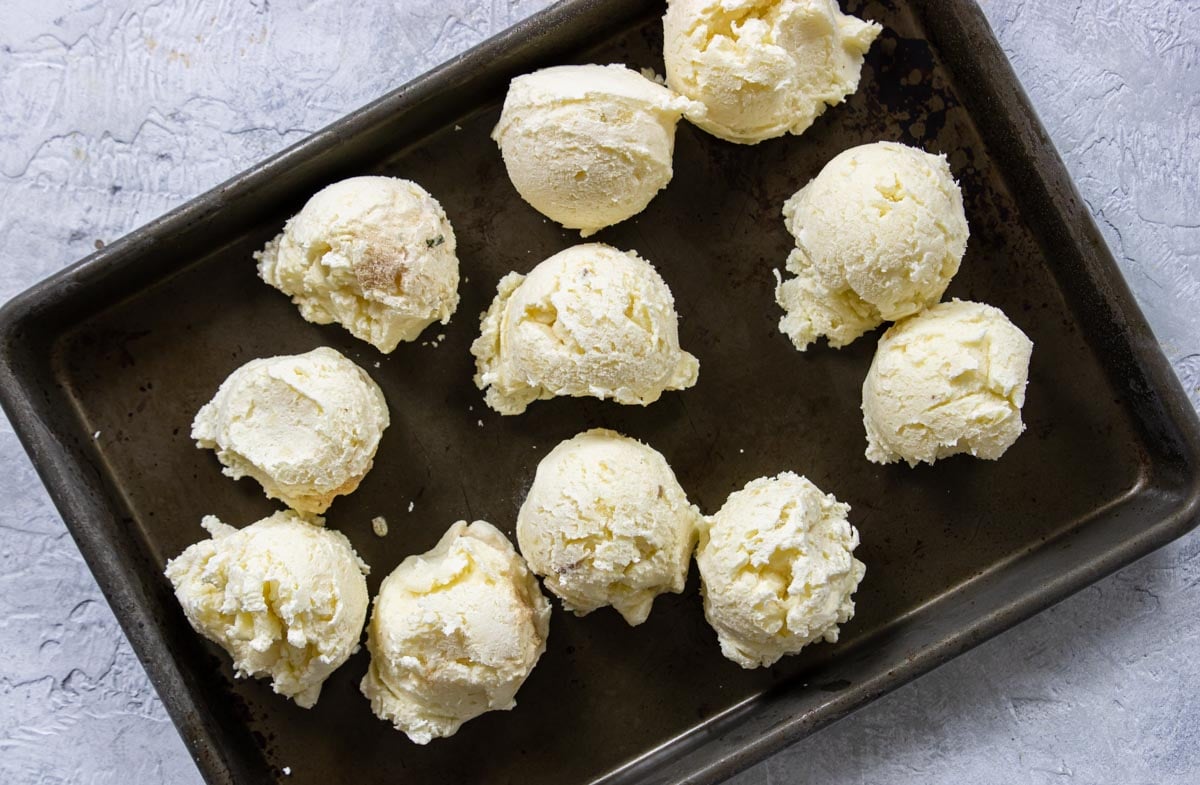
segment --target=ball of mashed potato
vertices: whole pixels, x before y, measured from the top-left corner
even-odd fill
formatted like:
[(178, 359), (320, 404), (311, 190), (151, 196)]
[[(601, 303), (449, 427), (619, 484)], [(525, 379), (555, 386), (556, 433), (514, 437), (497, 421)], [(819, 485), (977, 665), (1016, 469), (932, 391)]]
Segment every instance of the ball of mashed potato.
[(519, 513), (516, 532), (519, 549), (533, 571), (544, 578), (546, 587), (564, 601), (564, 607), (581, 616), (603, 606), (613, 606), (632, 626), (644, 622), (658, 593), (683, 591), (700, 518), (698, 510), (690, 503), (662, 454), (638, 441), (609, 430), (593, 429), (560, 443), (539, 463), (533, 483)]
[(489, 523), (461, 521), (452, 525), (432, 551), (406, 558), (382, 583), (368, 628), (369, 669), (360, 685), (376, 716), (389, 721), (418, 745), (456, 733), (463, 723), (486, 712), (514, 708), (515, 695), (545, 650), (551, 610), (535, 579), (506, 537)]
[(837, 642), (840, 626), (854, 617), (855, 605), (852, 597), (865, 573), (865, 566), (852, 556), (860, 537), (846, 519), (850, 508), (803, 477), (787, 471), (775, 477), (756, 479), (729, 497), (723, 506), (701, 529), (697, 554), (706, 618), (717, 633), (723, 655), (745, 668), (767, 666), (815, 641)]
[(822, 336), (834, 347), (843, 346), (883, 322), (907, 317), (938, 302), (959, 268), (969, 234), (961, 193), (945, 158), (897, 143), (881, 142), (848, 149), (831, 160), (818, 175), (785, 203), (782, 214), (797, 246), (787, 260), (787, 269), (797, 277), (780, 283), (775, 293), (786, 313), (779, 325), (800, 351)]
[(238, 530), (209, 515), (201, 524), (212, 536), (193, 545), (167, 563), (165, 572), (190, 624), (200, 634), (224, 648), (232, 657), (237, 677), (270, 676), (274, 691), (292, 699), (299, 706), (310, 709), (317, 701), (324, 681), (356, 651), (368, 608), (367, 569), (343, 534), (309, 523), (292, 511), (282, 511)]
[(547, 68), (512, 79), (493, 139), (498, 143), (511, 181), (523, 199), (545, 216), (586, 236), (641, 212), (671, 178), (676, 123), (685, 111), (703, 111), (699, 106), (623, 65), (569, 65)]
[(624, 252), (603, 244), (583, 244), (564, 250), (540, 263), (526, 276), (511, 272), (500, 281), (496, 298), (481, 320), (481, 334), (471, 348), (477, 363), (476, 385), (486, 391), (486, 403), (501, 414), (520, 414), (532, 401), (559, 396), (610, 398), (622, 404), (649, 405), (665, 391), (691, 387), (697, 380), (699, 364), (695, 357), (680, 348), (674, 299), (666, 284), (650, 264), (632, 252)]
[(913, 465), (963, 453), (990, 460), (999, 458), (1025, 429), (1021, 417), (1033, 344), (997, 307), (954, 299), (894, 325), (882, 336), (863, 386), (862, 407), (867, 438), (866, 458), (879, 464), (903, 460)]
[(689, 119), (713, 135), (732, 142), (750, 144), (787, 134), (802, 134), (828, 106), (838, 104), (857, 90), (864, 55), (882, 28), (878, 24), (841, 13), (836, 0), (670, 0), (664, 20), (664, 57), (668, 85), (680, 94), (703, 104), (706, 110), (702, 115), (689, 114)]
[(305, 319), (318, 324), (337, 323), (386, 354), (394, 350), (400, 342), (413, 340), (433, 321), (448, 322), (458, 305), (459, 269), (454, 231), (440, 203), (416, 183), (400, 178), (365, 176), (339, 181), (317, 192), (256, 257), (260, 278), (291, 297)]
[(381, 390), (361, 368), (332, 348), (321, 347), (307, 353), (252, 360), (233, 372), (222, 384), (213, 398), (194, 418), (191, 435), (199, 448), (214, 449), (226, 475), (236, 480), (247, 475), (259, 482), (268, 497), (280, 500), (295, 510), (307, 513), (323, 513), (337, 496), (353, 492), (370, 469), (383, 432), (389, 424), (389, 413)]

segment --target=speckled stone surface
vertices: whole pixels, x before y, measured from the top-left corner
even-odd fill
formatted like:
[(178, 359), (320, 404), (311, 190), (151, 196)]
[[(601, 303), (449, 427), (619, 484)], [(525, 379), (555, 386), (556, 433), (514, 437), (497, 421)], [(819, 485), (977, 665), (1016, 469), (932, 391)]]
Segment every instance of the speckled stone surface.
[[(0, 3), (0, 301), (145, 222), (547, 4), (544, 0), (406, 0), (360, 3), (247, 0), (5, 0)], [(735, 778), (737, 785), (799, 784), (1088, 783), (1191, 785), (1200, 779), (1200, 542), (1197, 532)], [(986, 12), (1194, 402), (1200, 405), (1200, 6), (1195, 0), (982, 0)], [(6, 478), (0, 516), (0, 783), (189, 784), (201, 779), (5, 420), (0, 419), (0, 472)]]

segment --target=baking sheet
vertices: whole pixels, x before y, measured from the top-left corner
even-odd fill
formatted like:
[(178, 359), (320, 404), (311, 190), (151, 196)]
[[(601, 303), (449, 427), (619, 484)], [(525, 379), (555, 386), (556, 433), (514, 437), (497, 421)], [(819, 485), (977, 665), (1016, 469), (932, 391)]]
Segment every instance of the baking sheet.
[[(289, 781), (586, 783), (714, 782), (1194, 526), (1197, 500), (1196, 421), (980, 15), (967, 1), (847, 4), (888, 28), (869, 54), (860, 91), (803, 135), (747, 147), (726, 144), (682, 123), (677, 138), (674, 181), (642, 215), (594, 238), (638, 251), (657, 266), (677, 297), (683, 346), (701, 359), (700, 384), (643, 409), (589, 400), (539, 401), (523, 417), (501, 418), (482, 405), (468, 348), (501, 274), (528, 268), (579, 238), (545, 221), (515, 195), (489, 134), (511, 75), (556, 62), (620, 62), (661, 70), (660, 5), (625, 1), (562, 3), (19, 297), (4, 310), (0, 387), (4, 404), (205, 775), (212, 782)], [(548, 651), (509, 712), (484, 715), (452, 738), (419, 749), (373, 716), (356, 688), (367, 663), (362, 651), (328, 681), (316, 710), (300, 710), (257, 681), (233, 681), (227, 657), (192, 633), (160, 573), (165, 561), (199, 538), (204, 513), (243, 525), (275, 509), (249, 479), (234, 484), (187, 438), (191, 418), (230, 371), (253, 357), (307, 350), (329, 344), (361, 364), (383, 387), (393, 418), (372, 471), (357, 492), (336, 502), (327, 515), (372, 566), (371, 589), (406, 555), (428, 549), (453, 520), (485, 518), (509, 533), (539, 457), (564, 437), (599, 424), (645, 440), (665, 454), (691, 497), (707, 513), (753, 477), (794, 469), (851, 504), (868, 572), (840, 644), (815, 646), (766, 670), (746, 671), (723, 659), (703, 618), (694, 575), (684, 595), (661, 597), (647, 624), (632, 630), (608, 610), (580, 619), (555, 610)], [(964, 265), (948, 294), (1002, 307), (1036, 342), (1025, 415), (1029, 430), (998, 464), (959, 458), (914, 470), (866, 463), (858, 403), (874, 337), (837, 352), (821, 346), (799, 354), (777, 329), (772, 277), (792, 246), (778, 211), (783, 201), (842, 148), (885, 138), (947, 153), (963, 187), (972, 236)], [(462, 302), (438, 346), (413, 344), (384, 357), (338, 328), (307, 325), (283, 296), (258, 281), (250, 257), (318, 187), (363, 172), (417, 179), (441, 201), (455, 226), (462, 265)], [(388, 538), (373, 535), (369, 519), (382, 513), (390, 522)]]

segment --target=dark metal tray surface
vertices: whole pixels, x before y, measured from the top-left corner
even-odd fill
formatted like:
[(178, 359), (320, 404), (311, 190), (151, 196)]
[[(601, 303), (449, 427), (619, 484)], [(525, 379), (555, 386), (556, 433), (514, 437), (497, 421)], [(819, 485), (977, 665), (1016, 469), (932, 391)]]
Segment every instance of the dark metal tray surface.
[[(661, 69), (661, 4), (628, 0), (580, 0), (558, 4), (24, 293), (3, 310), (0, 379), (4, 406), (209, 783), (281, 781), (293, 783), (712, 783), (724, 778), (1182, 534), (1196, 523), (1200, 445), (1195, 416), (977, 7), (966, 0), (850, 3), (850, 10), (887, 26), (867, 58), (860, 91), (802, 135), (743, 148), (680, 124), (673, 182), (642, 215), (595, 238), (652, 259), (677, 296), (683, 346), (701, 358), (700, 384), (643, 409), (584, 399), (536, 402), (524, 416), (501, 418), (482, 405), (468, 348), (500, 276), (522, 270), (579, 239), (544, 220), (516, 196), (489, 135), (511, 76), (558, 62), (618, 62)], [(607, 610), (579, 620), (555, 608), (548, 651), (520, 693), (515, 711), (486, 714), (449, 739), (418, 748), (373, 715), (356, 687), (368, 661), (363, 650), (330, 679), (315, 710), (300, 710), (260, 681), (233, 681), (227, 657), (191, 631), (161, 574), (165, 561), (199, 538), (204, 513), (243, 526), (274, 509), (252, 481), (230, 482), (188, 436), (190, 419), (230, 371), (252, 358), (324, 346), (334, 346), (366, 368), (384, 389), (393, 417), (373, 470), (356, 493), (338, 500), (327, 515), (372, 566), (371, 589), (406, 555), (425, 550), (457, 519), (487, 519), (509, 533), (539, 457), (560, 440), (599, 424), (644, 439), (666, 455), (692, 499), (707, 513), (753, 477), (796, 469), (852, 505), (868, 574), (857, 595), (858, 613), (837, 645), (816, 645), (767, 669), (744, 671), (722, 657), (702, 614), (694, 571), (685, 594), (661, 597), (647, 623), (633, 630)], [(958, 457), (928, 468), (878, 467), (864, 460), (859, 390), (875, 345), (871, 335), (838, 352), (820, 345), (800, 355), (778, 331), (772, 276), (791, 246), (779, 206), (840, 150), (883, 138), (947, 153), (964, 192), (972, 232), (967, 256), (949, 294), (1002, 307), (1036, 342), (1025, 414), (1029, 430), (999, 463)], [(439, 347), (412, 343), (384, 357), (338, 328), (307, 325), (284, 297), (257, 280), (251, 256), (316, 189), (334, 180), (367, 172), (414, 178), (440, 199), (456, 228), (464, 278), (461, 304)], [(392, 525), (387, 538), (373, 536), (369, 520), (382, 513)]]

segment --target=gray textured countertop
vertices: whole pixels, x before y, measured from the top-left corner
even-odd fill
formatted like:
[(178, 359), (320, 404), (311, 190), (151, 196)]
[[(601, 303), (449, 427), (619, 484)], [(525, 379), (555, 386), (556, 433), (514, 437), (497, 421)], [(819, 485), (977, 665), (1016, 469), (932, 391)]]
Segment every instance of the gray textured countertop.
[[(247, 0), (4, 0), (0, 13), (0, 301), (202, 191), (547, 4), (544, 0), (418, 0), (354, 3)], [(1141, 561), (736, 778), (740, 785), (787, 783), (934, 785), (938, 783), (1196, 783), (1200, 770), (1200, 531)], [(983, 6), (1195, 404), (1200, 405), (1200, 4), (1193, 0), (983, 0)], [(197, 772), (6, 421), (0, 419), (0, 472), (7, 478), (0, 518), (0, 783), (197, 783)]]

